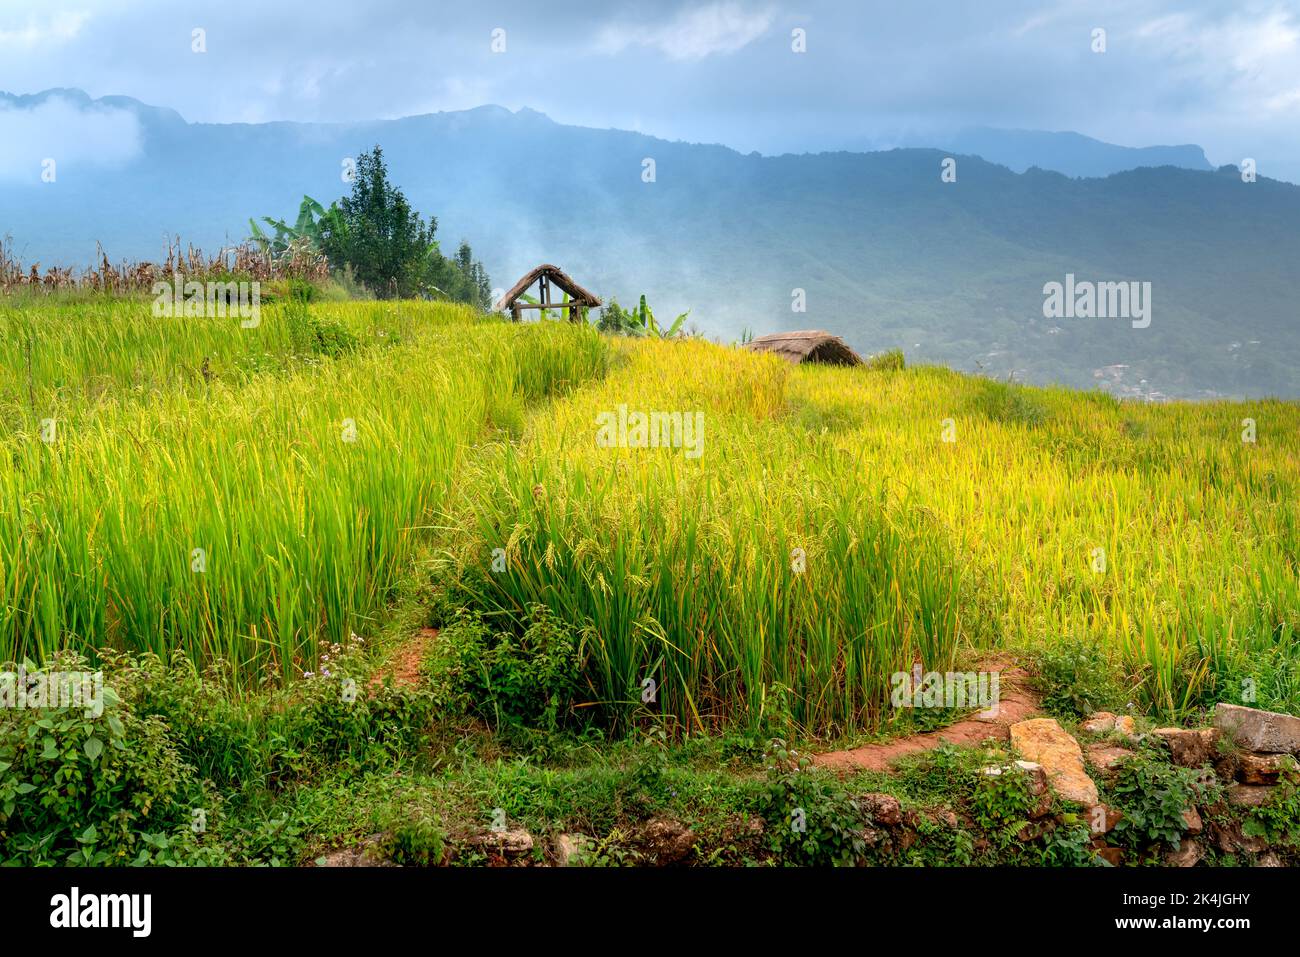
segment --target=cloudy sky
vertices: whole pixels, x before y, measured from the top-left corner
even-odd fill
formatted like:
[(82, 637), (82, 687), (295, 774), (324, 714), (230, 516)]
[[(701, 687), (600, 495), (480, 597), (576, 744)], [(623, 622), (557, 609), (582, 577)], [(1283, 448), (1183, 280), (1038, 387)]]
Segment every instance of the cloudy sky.
[[(1123, 145), (1199, 143), (1215, 165), (1255, 157), (1261, 174), (1300, 181), (1300, 0), (1116, 0), (1074, 0), (905, 3), (855, 0), (524, 0), (451, 3), (428, 0), (222, 0), (218, 3), (165, 0), (0, 0), (0, 90), (26, 94), (54, 87), (80, 87), (95, 97), (120, 94), (177, 110), (188, 120), (209, 122), (318, 121), (384, 118), (489, 104), (539, 109), (560, 122), (620, 128), (768, 153), (918, 143), (929, 135), (972, 125), (1075, 131)], [(73, 131), (66, 116), (17, 117), (0, 109), (0, 144), (30, 134), (31, 122), (57, 124), (87, 147), (113, 152), (110, 127)], [(794, 52), (794, 31), (803, 31), (807, 52)], [(1094, 52), (1097, 29), (1105, 30), (1105, 52)], [(207, 52), (194, 52), (198, 30)]]

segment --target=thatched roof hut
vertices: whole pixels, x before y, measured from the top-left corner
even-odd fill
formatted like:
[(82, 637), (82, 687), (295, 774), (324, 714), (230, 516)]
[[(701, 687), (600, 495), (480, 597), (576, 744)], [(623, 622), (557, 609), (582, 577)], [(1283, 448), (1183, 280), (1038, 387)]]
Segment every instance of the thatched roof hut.
[(771, 334), (759, 337), (744, 345), (750, 350), (774, 353), (796, 364), (805, 363), (818, 363), (851, 366), (861, 364), (863, 360), (839, 337), (821, 330), (807, 330)]
[[(550, 264), (542, 264), (527, 273), (495, 304), (494, 308), (502, 311), (509, 309), (513, 319), (519, 322), (522, 309), (568, 309), (570, 321), (576, 321), (580, 318), (582, 309), (601, 307), (602, 301), (580, 285), (558, 267)], [(538, 283), (538, 301), (534, 303), (522, 303), (518, 301), (534, 282)], [(553, 302), (551, 290), (552, 285), (559, 287), (569, 298), (567, 302)]]

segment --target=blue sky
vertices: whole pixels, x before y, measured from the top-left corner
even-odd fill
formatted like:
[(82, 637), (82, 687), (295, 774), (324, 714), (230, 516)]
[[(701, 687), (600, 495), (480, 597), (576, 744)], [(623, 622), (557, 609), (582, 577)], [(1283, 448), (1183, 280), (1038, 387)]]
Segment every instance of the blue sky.
[[(673, 139), (723, 143), (745, 151), (778, 152), (916, 144), (967, 125), (1075, 131), (1123, 145), (1199, 143), (1216, 165), (1255, 157), (1261, 174), (1300, 181), (1300, 2), (1168, 2), (1164, 0), (933, 3), (729, 0), (710, 2), (443, 2), (247, 0), (200, 3), (148, 0), (0, 0), (0, 90), (23, 94), (60, 86), (79, 87), (96, 97), (118, 93), (177, 110), (190, 121), (356, 120), (469, 108), (487, 103), (539, 109), (561, 122), (633, 129)], [(82, 148), (112, 153), (131, 132), (113, 127), (112, 117), (17, 116), (0, 110), (0, 166), (6, 142), (53, 124)], [(794, 30), (806, 31), (806, 53), (791, 50)], [(1095, 29), (1106, 30), (1106, 52), (1093, 52)], [(204, 30), (206, 53), (192, 52), (194, 30)], [(491, 49), (495, 30), (504, 30), (504, 52)]]

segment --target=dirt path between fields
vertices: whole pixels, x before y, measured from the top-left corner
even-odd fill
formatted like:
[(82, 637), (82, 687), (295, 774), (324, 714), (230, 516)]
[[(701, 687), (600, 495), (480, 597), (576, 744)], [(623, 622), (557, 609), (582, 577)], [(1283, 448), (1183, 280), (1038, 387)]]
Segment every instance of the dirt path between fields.
[(1039, 700), (1029, 687), (1028, 675), (1020, 668), (1000, 662), (983, 665), (983, 670), (999, 672), (999, 701), (996, 713), (969, 717), (939, 730), (868, 745), (853, 749), (824, 753), (812, 757), (815, 765), (843, 771), (888, 771), (893, 762), (902, 756), (934, 749), (944, 744), (975, 747), (990, 737), (1004, 742), (1010, 739), (1010, 726), (1039, 712)]
[(371, 687), (377, 687), (383, 684), (384, 678), (391, 678), (394, 687), (412, 687), (419, 683), (421, 663), (425, 652), (430, 643), (438, 638), (439, 630), (432, 628), (422, 628), (407, 641), (393, 652), (383, 666), (377, 670), (369, 683)]

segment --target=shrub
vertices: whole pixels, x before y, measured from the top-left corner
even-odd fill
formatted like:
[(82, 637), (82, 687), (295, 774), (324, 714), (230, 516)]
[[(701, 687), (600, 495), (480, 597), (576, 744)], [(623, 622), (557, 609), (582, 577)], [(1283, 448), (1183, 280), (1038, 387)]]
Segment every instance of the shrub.
[(1219, 799), (1222, 788), (1212, 776), (1204, 776), (1200, 770), (1170, 765), (1161, 753), (1149, 746), (1121, 764), (1108, 789), (1108, 804), (1123, 815), (1111, 833), (1116, 840), (1136, 850), (1144, 850), (1159, 842), (1178, 845), (1189, 827), (1183, 813), (1198, 804), (1213, 803)]
[[(156, 716), (138, 714), (105, 684), (103, 713), (97, 716), (82, 708), (7, 708), (0, 712), (0, 837), (6, 863), (74, 865), (145, 862), (189, 839), (194, 810), (212, 807), (194, 768), (185, 762), (166, 723)], [(63, 655), (48, 670), (87, 671), (88, 663), (79, 656)]]
[(497, 725), (512, 724), (553, 732), (576, 721), (575, 707), (580, 703), (586, 643), (543, 605), (530, 606), (523, 633), (491, 631), (479, 617), (464, 612), (443, 631), (426, 666), (431, 676), (435, 699), (444, 707), (481, 716)]
[(999, 838), (1004, 847), (1014, 842), (1021, 831), (1028, 823), (1039, 798), (1033, 794), (1029, 775), (1013, 763), (1008, 763), (999, 774), (980, 773), (971, 798), (971, 805), (976, 823)]
[(981, 380), (971, 402), (974, 411), (992, 421), (1004, 424), (1017, 424), (1029, 427), (1041, 425), (1048, 417), (1048, 408), (1032, 390), (1023, 386), (990, 380)]
[(603, 333), (618, 335), (636, 335), (643, 334), (644, 330), (639, 319), (633, 312), (623, 309), (615, 298), (611, 298), (601, 309), (601, 314), (596, 324), (597, 329)]
[[(106, 653), (102, 670), (105, 708), (99, 717), (80, 708), (0, 708), (0, 862), (29, 864), (101, 864), (222, 863), (231, 860), (277, 864), (291, 863), (302, 840), (300, 825), (268, 805), (281, 785), (301, 780), (331, 763), (349, 770), (368, 770), (414, 749), (431, 719), (433, 698), (426, 692), (343, 682), (359, 665), (358, 652), (333, 645), (327, 649), (334, 671), (295, 684), (291, 689), (244, 700), (232, 695), (219, 661), (201, 675), (180, 651), (165, 663), (149, 653), (136, 658)], [(85, 659), (63, 654), (49, 666), (65, 672), (87, 670)], [(238, 829), (225, 827), (238, 815)]]
[(166, 662), (150, 652), (134, 658), (110, 656), (106, 665), (119, 694), (129, 702), (134, 714), (157, 718), (166, 724), (179, 752), (200, 776), (221, 787), (235, 786), (266, 773), (268, 740), (250, 708), (232, 700), (225, 690), (228, 674), (224, 661), (214, 660), (202, 674), (184, 653), (176, 650)]
[(284, 308), (293, 350), (296, 354), (336, 358), (356, 351), (359, 347), (359, 339), (339, 321), (317, 317), (310, 312), (306, 299), (295, 297)]
[(431, 720), (433, 703), (429, 693), (365, 683), (360, 647), (335, 643), (325, 646), (323, 670), (285, 690), (246, 700), (231, 695), (231, 671), (219, 660), (200, 673), (184, 653), (176, 652), (166, 664), (150, 653), (135, 659), (117, 659), (112, 673), (121, 693), (138, 713), (164, 720), (181, 755), (202, 777), (225, 789), (250, 784), (273, 787), (301, 778), (325, 763), (349, 760), (354, 766), (373, 765), (388, 754), (410, 750)]
[(1249, 836), (1263, 837), (1271, 844), (1300, 848), (1300, 772), (1294, 759), (1290, 759), (1290, 766), (1279, 777), (1278, 783), (1269, 799), (1266, 803), (1251, 810), (1242, 825), (1243, 833)]
[(1124, 694), (1117, 677), (1118, 671), (1098, 645), (1079, 639), (1061, 639), (1037, 654), (1035, 664), (1036, 674), (1035, 683), (1042, 696), (1043, 707), (1050, 713), (1067, 718), (1085, 717), (1100, 709), (1120, 709), (1124, 700)]
[(417, 866), (421, 867), (436, 866), (444, 862), (446, 849), (446, 836), (440, 824), (423, 811), (417, 811), (392, 822), (382, 842), (382, 849), (387, 857), (401, 866)]
[(760, 810), (766, 821), (770, 848), (784, 863), (801, 866), (849, 865), (859, 862), (865, 855), (866, 843), (862, 833), (863, 816), (858, 806), (835, 778), (811, 771), (808, 758), (788, 749), (784, 739), (772, 739), (768, 752), (768, 787), (760, 799)]

